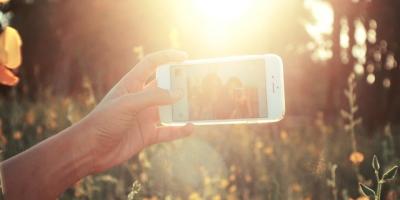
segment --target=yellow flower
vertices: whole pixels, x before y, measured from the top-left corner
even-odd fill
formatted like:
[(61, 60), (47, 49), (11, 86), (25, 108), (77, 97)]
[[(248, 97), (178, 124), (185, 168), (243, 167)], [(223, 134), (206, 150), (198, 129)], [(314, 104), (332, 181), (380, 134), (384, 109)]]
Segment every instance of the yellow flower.
[(353, 152), (350, 156), (350, 158), (349, 158), (352, 163), (356, 165), (361, 164), (359, 163), (363, 162), (364, 158), (364, 155), (360, 152)]
[(220, 182), (220, 184), (219, 184), (221, 188), (226, 188), (229, 184), (229, 182), (225, 179), (221, 179)]
[(189, 200), (202, 200), (202, 199), (198, 193), (194, 192), (189, 195)]
[(236, 185), (232, 185), (229, 189), (229, 192), (232, 193), (236, 192), (237, 188)]
[(257, 141), (255, 145), (257, 149), (261, 149), (262, 148), (264, 144), (260, 141)]
[(209, 176), (205, 176), (204, 179), (204, 185), (209, 185), (211, 182), (211, 178)]
[(214, 196), (213, 199), (214, 200), (221, 200), (222, 199), (220, 195), (218, 194)]
[(18, 68), (21, 64), (22, 57), (21, 53), (21, 49), (22, 41), (20, 36), (17, 30), (11, 27), (6, 27), (2, 33), (0, 35), (0, 63), (2, 66), (6, 66), (7, 68), (14, 69)]

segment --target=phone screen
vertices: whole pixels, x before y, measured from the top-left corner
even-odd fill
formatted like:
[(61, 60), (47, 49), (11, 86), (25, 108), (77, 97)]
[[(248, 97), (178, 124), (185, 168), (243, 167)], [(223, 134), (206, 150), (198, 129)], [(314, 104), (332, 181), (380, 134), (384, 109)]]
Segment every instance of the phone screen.
[(255, 118), (267, 118), (267, 106), (266, 73), (265, 61), (261, 59), (255, 60), (233, 61), (204, 64), (180, 65), (172, 65), (170, 70), (171, 74), (171, 89), (179, 89), (184, 92), (184, 97), (172, 106), (172, 115), (173, 121), (187, 121), (220, 120), (244, 119)]

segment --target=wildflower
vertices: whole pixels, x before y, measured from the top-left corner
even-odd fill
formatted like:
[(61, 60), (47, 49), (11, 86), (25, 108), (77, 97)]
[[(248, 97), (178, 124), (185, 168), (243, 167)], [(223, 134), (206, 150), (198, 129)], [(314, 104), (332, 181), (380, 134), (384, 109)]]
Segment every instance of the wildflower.
[(84, 196), (85, 193), (82, 183), (81, 179), (80, 181), (76, 182), (74, 185), (74, 196), (79, 198), (80, 197)]
[(36, 133), (39, 137), (40, 136), (43, 134), (43, 127), (39, 125), (39, 126), (36, 127)]
[(302, 188), (300, 184), (296, 183), (291, 186), (291, 190), (296, 193), (298, 193), (302, 191)]
[(128, 195), (128, 200), (135, 200), (140, 198), (140, 194), (142, 187), (140, 183), (136, 181), (132, 184), (131, 190)]
[(25, 116), (25, 120), (26, 124), (31, 125), (33, 125), (35, 122), (35, 112), (34, 114), (33, 110), (29, 110), (26, 114)]
[(51, 129), (55, 129), (57, 127), (57, 123), (56, 121), (57, 117), (57, 113), (53, 109), (49, 109), (46, 114), (47, 119), (46, 124), (47, 127)]
[(257, 141), (255, 146), (256, 146), (257, 149), (261, 149), (263, 147), (263, 143), (261, 141)]
[(364, 155), (362, 153), (355, 151), (357, 152), (353, 152), (350, 156), (350, 158), (349, 158), (352, 163), (356, 165), (360, 164), (364, 159)]
[(205, 176), (204, 179), (204, 185), (209, 185), (211, 182), (211, 178), (209, 176)]
[(245, 181), (249, 183), (250, 182), (252, 181), (252, 177), (248, 174), (246, 174), (245, 177)]
[(198, 193), (194, 192), (190, 194), (188, 199), (191, 200), (202, 200), (202, 199)]
[(220, 184), (219, 184), (221, 188), (226, 188), (229, 184), (229, 182), (225, 179), (221, 179), (220, 182)]
[(221, 200), (222, 199), (220, 195), (218, 194), (214, 196), (213, 199), (214, 200)]
[(270, 147), (265, 147), (263, 152), (268, 156), (272, 156), (272, 155), (274, 151), (273, 147), (268, 146)]
[(231, 165), (230, 168), (231, 173), (232, 172), (236, 171), (236, 166), (235, 165)]
[(22, 133), (20, 131), (16, 131), (15, 133), (14, 131), (13, 138), (14, 140), (18, 140), (17, 141), (22, 139)]
[(229, 176), (229, 180), (232, 182), (236, 180), (236, 176), (233, 174)]
[(0, 84), (10, 86), (14, 86), (19, 82), (19, 78), (9, 69), (15, 69), (19, 67), (21, 63), (21, 48), (22, 42), (19, 34), (14, 28), (6, 27), (0, 35), (0, 40), (3, 41), (0, 47)]
[(13, 74), (13, 72), (5, 67), (0, 65), (0, 84), (6, 85), (9, 86), (14, 86), (19, 82), (19, 78)]
[(148, 180), (148, 175), (146, 173), (142, 172), (140, 175), (140, 178), (141, 182), (147, 182)]
[(280, 133), (280, 137), (283, 142), (286, 142), (288, 138), (288, 133), (284, 130), (283, 129)]
[(229, 189), (229, 192), (232, 193), (236, 192), (237, 188), (236, 185), (232, 185)]

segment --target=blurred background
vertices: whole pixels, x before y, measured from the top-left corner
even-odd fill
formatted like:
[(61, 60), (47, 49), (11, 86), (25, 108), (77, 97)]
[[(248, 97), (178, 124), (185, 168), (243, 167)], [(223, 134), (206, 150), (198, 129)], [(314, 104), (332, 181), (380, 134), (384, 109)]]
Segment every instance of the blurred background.
[[(249, 54), (275, 53), (281, 56), (284, 62), (287, 113), (285, 119), (278, 123), (257, 126), (247, 125), (196, 128), (194, 136), (183, 140), (151, 147), (121, 166), (99, 175), (90, 176), (75, 184), (59, 199), (127, 199), (133, 182), (139, 193), (138, 199), (351, 199), (366, 199), (359, 190), (358, 182), (373, 188), (377, 186), (371, 165), (372, 155), (377, 154), (383, 171), (399, 163), (400, 149), (400, 76), (399, 72), (400, 46), (400, 1), (394, 0), (122, 0), (115, 1), (90, 0), (11, 0), (2, 4), (0, 19), (3, 29), (9, 25), (19, 33), (22, 44), (22, 64), (17, 68), (1, 64), (8, 74), (19, 78), (19, 82), (10, 86), (0, 85), (0, 137), (3, 159), (8, 158), (67, 127), (85, 116), (117, 81), (147, 53), (169, 48), (186, 50), (192, 59)], [(400, 193), (400, 180), (397, 178), (383, 186), (383, 199), (397, 199)]]

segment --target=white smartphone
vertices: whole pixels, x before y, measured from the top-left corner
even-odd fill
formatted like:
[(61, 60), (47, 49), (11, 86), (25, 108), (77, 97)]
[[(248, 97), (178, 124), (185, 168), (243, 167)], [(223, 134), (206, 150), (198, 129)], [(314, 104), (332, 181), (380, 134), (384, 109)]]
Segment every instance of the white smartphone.
[(181, 90), (184, 96), (174, 104), (159, 107), (160, 123), (165, 126), (180, 126), (189, 123), (196, 125), (227, 124), (260, 123), (274, 122), (282, 119), (285, 112), (285, 104), (283, 70), (282, 60), (279, 56), (271, 54), (265, 55), (257, 55), (217, 58), (201, 60), (192, 60), (177, 64), (170, 64), (159, 66), (156, 73), (156, 78), (158, 87), (169, 90)]

